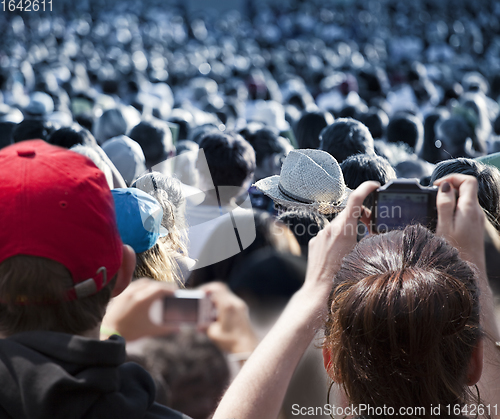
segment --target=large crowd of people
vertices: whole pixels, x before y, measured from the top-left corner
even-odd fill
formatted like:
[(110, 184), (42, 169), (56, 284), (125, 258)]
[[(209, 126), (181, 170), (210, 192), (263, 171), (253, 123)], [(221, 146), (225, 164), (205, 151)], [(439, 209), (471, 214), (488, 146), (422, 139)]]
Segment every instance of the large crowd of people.
[[(500, 417), (500, 1), (333, 1), (245, 2), (242, 11), (193, 13), (183, 3), (91, 1), (76, 4), (64, 0), (51, 12), (27, 13), (16, 8), (0, 13), (0, 175), (0, 376), (0, 418), (191, 418), (195, 419), (395, 416)], [(435, 186), (437, 219), (432, 230), (414, 223), (384, 234), (375, 234), (371, 217), (372, 191), (397, 179), (416, 179), (422, 187)], [(194, 319), (185, 310), (194, 300), (199, 305)]]

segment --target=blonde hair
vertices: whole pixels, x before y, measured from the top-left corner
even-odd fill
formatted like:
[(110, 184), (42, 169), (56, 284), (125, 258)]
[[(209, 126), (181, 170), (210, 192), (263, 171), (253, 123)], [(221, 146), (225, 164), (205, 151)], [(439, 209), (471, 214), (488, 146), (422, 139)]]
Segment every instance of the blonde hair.
[(144, 175), (135, 181), (132, 187), (135, 187), (147, 193), (155, 198), (163, 209), (163, 216), (161, 224), (169, 231), (168, 235), (160, 240), (172, 251), (182, 254), (186, 256), (188, 239), (186, 222), (184, 216), (184, 209), (185, 199), (183, 195), (180, 182), (176, 179), (158, 172), (152, 172)]
[(144, 252), (137, 254), (137, 262), (134, 274), (134, 278), (148, 277), (154, 280), (163, 282), (176, 283), (179, 287), (183, 287), (183, 283), (179, 275), (180, 269), (174, 256), (172, 251), (169, 250), (165, 243), (159, 240), (153, 247)]

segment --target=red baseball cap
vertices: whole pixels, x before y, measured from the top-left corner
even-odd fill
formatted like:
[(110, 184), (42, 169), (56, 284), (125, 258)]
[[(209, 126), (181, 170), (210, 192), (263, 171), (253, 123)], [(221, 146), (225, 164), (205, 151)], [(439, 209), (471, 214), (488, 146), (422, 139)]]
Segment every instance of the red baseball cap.
[(68, 290), (67, 300), (81, 298), (94, 294), (103, 288), (117, 272), (122, 263), (122, 244), (116, 223), (113, 198), (103, 173), (87, 158), (74, 152), (51, 145), (41, 140), (32, 140), (18, 143), (0, 150), (0, 263), (10, 257), (18, 255), (29, 255), (47, 258), (63, 264), (72, 274), (74, 286)]

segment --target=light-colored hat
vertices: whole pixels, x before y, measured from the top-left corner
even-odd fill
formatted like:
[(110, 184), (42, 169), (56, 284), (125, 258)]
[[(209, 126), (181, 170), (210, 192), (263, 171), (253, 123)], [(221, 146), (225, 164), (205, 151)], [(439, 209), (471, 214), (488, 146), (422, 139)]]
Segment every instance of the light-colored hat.
[(290, 126), (285, 117), (285, 111), (282, 105), (276, 101), (268, 100), (269, 101), (259, 100), (252, 104), (248, 104), (246, 110), (246, 118), (248, 122), (260, 122), (269, 127), (277, 129), (281, 132), (289, 130)]
[(118, 170), (129, 186), (141, 175), (146, 172), (145, 157), (141, 146), (135, 141), (125, 135), (121, 135), (113, 138), (105, 142), (102, 146), (102, 148)]
[(291, 150), (283, 163), (279, 176), (272, 176), (258, 181), (254, 186), (278, 204), (285, 207), (304, 208), (314, 210), (324, 214), (330, 214), (338, 212), (344, 209), (351, 190), (346, 187), (341, 169), (337, 161), (329, 153), (319, 150), (309, 149)]

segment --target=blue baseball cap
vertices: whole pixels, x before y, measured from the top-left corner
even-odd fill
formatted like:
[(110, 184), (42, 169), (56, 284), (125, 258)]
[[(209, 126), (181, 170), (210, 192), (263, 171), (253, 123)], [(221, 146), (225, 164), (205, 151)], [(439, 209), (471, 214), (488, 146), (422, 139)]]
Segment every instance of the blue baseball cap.
[(161, 226), (163, 211), (160, 205), (156, 199), (141, 190), (134, 188), (118, 188), (111, 190), (115, 205), (116, 215), (119, 233), (124, 244), (130, 245), (136, 253), (141, 253), (153, 247), (159, 238), (168, 235), (168, 230)]

